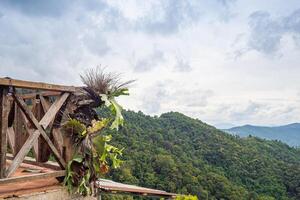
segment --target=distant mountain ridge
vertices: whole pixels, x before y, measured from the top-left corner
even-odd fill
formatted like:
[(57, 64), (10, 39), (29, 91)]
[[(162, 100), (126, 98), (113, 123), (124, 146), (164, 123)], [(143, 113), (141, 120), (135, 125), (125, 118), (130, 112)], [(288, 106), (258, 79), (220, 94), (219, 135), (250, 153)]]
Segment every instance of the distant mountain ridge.
[(288, 144), (288, 145), (293, 146), (300, 146), (300, 123), (293, 123), (287, 125), (270, 127), (264, 126), (259, 126), (249, 125), (239, 126), (228, 129), (223, 129), (223, 132), (224, 131), (231, 134), (238, 135), (242, 137), (246, 137), (250, 135), (266, 139), (273, 140), (278, 140)]

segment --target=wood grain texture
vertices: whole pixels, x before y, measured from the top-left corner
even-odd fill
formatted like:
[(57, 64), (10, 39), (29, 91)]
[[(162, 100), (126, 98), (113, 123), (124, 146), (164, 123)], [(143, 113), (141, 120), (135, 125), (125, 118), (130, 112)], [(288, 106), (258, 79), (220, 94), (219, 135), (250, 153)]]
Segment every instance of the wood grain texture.
[(7, 171), (7, 175), (8, 177), (12, 175), (24, 159), (24, 158), (28, 153), (30, 149), (37, 140), (41, 133), (44, 138), (62, 167), (64, 167), (66, 164), (64, 160), (59, 154), (59, 153), (49, 138), (44, 129), (46, 129), (50, 123), (54, 118), (61, 107), (69, 96), (69, 93), (65, 93), (53, 103), (46, 114), (43, 117), (40, 122), (38, 122), (33, 114), (26, 104), (21, 98), (14, 94), (13, 96), (15, 101), (21, 109), (30, 123), (34, 125), (37, 130), (32, 133), (28, 138), (23, 146), (19, 152), (16, 156), (13, 162), (9, 167)]
[(6, 87), (0, 87), (0, 178), (4, 178), (5, 177), (6, 163), (7, 142), (7, 136), (8, 122), (8, 118), (9, 106), (7, 94), (8, 92), (8, 88)]
[(40, 173), (31, 175), (21, 176), (13, 177), (2, 179), (0, 179), (0, 185), (5, 184), (16, 182), (32, 181), (33, 180), (46, 178), (53, 177), (60, 177), (65, 176), (65, 170), (59, 170), (61, 171), (56, 171), (44, 173)]
[(55, 91), (68, 92), (75, 92), (75, 89), (77, 89), (73, 86), (67, 86), (52, 84), (45, 83), (39, 82), (35, 82), (27, 81), (12, 79), (0, 78), (0, 85), (5, 86), (11, 86), (19, 88), (35, 89), (39, 89)]
[(8, 143), (10, 147), (13, 154), (14, 155), (16, 154), (15, 149), (15, 134), (14, 129), (13, 127), (9, 127), (7, 130), (7, 135)]

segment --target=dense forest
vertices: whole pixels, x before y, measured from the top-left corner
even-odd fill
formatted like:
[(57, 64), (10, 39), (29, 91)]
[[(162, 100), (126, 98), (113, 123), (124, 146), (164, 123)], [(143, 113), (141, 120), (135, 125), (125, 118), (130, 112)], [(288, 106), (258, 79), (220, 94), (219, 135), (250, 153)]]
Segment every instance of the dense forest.
[(300, 199), (300, 149), (293, 148), (283, 143), (276, 141), (269, 141), (253, 137), (242, 138), (225, 133), (199, 120), (190, 118), (180, 113), (174, 112), (163, 114), (159, 117), (152, 117), (139, 112), (125, 111), (124, 115), (126, 123), (124, 127), (117, 132), (113, 132), (113, 143), (119, 147), (125, 147), (123, 158), (124, 162), (121, 168), (117, 170), (112, 170), (108, 176), (114, 180), (147, 187), (161, 189), (172, 192), (197, 195), (199, 199), (216, 199), (241, 200), (246, 199), (269, 200)]

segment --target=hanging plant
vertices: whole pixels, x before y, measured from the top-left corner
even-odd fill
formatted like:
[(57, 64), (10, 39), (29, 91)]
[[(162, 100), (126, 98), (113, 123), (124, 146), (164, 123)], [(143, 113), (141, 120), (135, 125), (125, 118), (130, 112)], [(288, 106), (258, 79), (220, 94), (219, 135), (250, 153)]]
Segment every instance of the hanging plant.
[[(108, 172), (112, 168), (118, 168), (122, 162), (120, 158), (123, 150), (109, 144), (113, 136), (104, 134), (104, 129), (113, 129), (118, 130), (119, 126), (123, 126), (124, 120), (121, 112), (122, 108), (114, 98), (123, 95), (129, 95), (128, 90), (126, 86), (133, 81), (121, 83), (118, 75), (112, 74), (111, 73), (107, 74), (98, 68), (95, 70), (89, 70), (86, 74), (81, 77), (86, 86), (84, 89), (86, 92), (86, 98), (83, 102), (90, 102), (87, 104), (82, 104), (83, 106), (76, 109), (75, 112), (74, 117), (70, 119), (63, 125), (63, 129), (74, 145), (74, 154), (72, 159), (68, 162), (64, 184), (67, 188), (69, 192), (78, 193), (84, 196), (94, 194), (94, 184), (96, 180)], [(95, 117), (91, 120), (91, 112), (100, 107), (107, 107), (112, 114), (110, 118), (101, 118)], [(92, 111), (90, 112), (83, 112), (85, 111)]]

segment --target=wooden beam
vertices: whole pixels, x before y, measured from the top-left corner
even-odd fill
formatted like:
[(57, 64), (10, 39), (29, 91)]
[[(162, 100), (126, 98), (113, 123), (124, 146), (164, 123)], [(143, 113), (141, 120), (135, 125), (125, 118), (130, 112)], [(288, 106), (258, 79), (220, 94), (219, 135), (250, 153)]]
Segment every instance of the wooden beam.
[(73, 86), (68, 86), (51, 84), (40, 82), (35, 82), (19, 80), (14, 79), (0, 78), (0, 85), (5, 86), (11, 86), (19, 88), (36, 89), (49, 90), (53, 91), (70, 92), (75, 92), (75, 87)]
[[(56, 163), (49, 161), (45, 163), (40, 163), (35, 161), (34, 158), (29, 157), (25, 157), (22, 163), (24, 163), (34, 165), (41, 167), (50, 169), (55, 170), (61, 170), (60, 166)], [(7, 160), (8, 160), (12, 161), (14, 158), (11, 154), (7, 154)]]
[(9, 107), (7, 95), (8, 91), (8, 88), (6, 87), (0, 87), (0, 178), (4, 178), (5, 177), (6, 163), (7, 142), (7, 138), (8, 120), (8, 113)]
[(14, 155), (16, 154), (15, 149), (15, 134), (14, 129), (13, 127), (9, 127), (7, 130), (8, 143), (12, 151), (13, 155)]
[(41, 95), (39, 95), (42, 107), (45, 113), (50, 109), (50, 103)]
[[(37, 151), (36, 161), (39, 162), (44, 162), (48, 161), (51, 153), (51, 149), (49, 148), (47, 143), (43, 137), (39, 137), (37, 142), (35, 144), (36, 147), (35, 148)], [(32, 111), (37, 121), (40, 121), (47, 111), (44, 111), (41, 101), (40, 96), (37, 96), (36, 98), (35, 105), (35, 109), (36, 110)], [(50, 129), (50, 131), (54, 120), (52, 120), (48, 126)], [(32, 128), (36, 128), (35, 124)], [(48, 108), (49, 110), (50, 106), (50, 104)]]
[(22, 147), (25, 142), (27, 138), (27, 135), (23, 128), (24, 121), (22, 117), (22, 112), (20, 108), (18, 107), (16, 103), (15, 104), (15, 111), (14, 124), (15, 142), (15, 154), (13, 155), (16, 155)]
[(13, 162), (9, 167), (7, 171), (7, 176), (11, 176), (23, 161), (25, 156), (26, 156), (33, 145), (37, 140), (41, 133), (49, 145), (53, 145), (50, 147), (54, 154), (61, 163), (62, 167), (66, 164), (65, 163), (58, 153), (53, 144), (45, 132), (44, 129), (48, 128), (47, 127), (54, 118), (61, 107), (69, 96), (69, 93), (65, 93), (53, 103), (49, 110), (44, 116), (39, 123), (37, 121), (33, 114), (28, 108), (24, 101), (19, 97), (14, 94), (13, 96), (16, 102), (22, 110), (25, 115), (27, 118), (38, 130), (34, 131), (28, 138), (23, 146), (19, 152), (16, 156)]
[(30, 181), (38, 179), (43, 179), (51, 177), (60, 177), (65, 176), (65, 170), (59, 170), (61, 171), (56, 171), (44, 173), (40, 173), (31, 175), (20, 176), (7, 178), (3, 179), (0, 179), (0, 185), (2, 185), (10, 183), (21, 182)]
[(44, 127), (45, 129), (49, 124), (52, 120), (53, 120), (57, 113), (65, 102), (67, 98), (68, 98), (70, 94), (69, 93), (65, 93), (60, 97), (51, 105), (49, 109), (40, 122), (40, 125)]
[(60, 96), (61, 94), (61, 92), (55, 91), (42, 91), (44, 92), (39, 92), (24, 94), (20, 94), (20, 97), (24, 99), (31, 99), (35, 97), (40, 95), (41, 96), (47, 97), (48, 96)]
[[(53, 137), (53, 142), (55, 146), (59, 151), (60, 155), (62, 155), (63, 149), (63, 138), (62, 133), (61, 133), (59, 128), (55, 127), (53, 128), (52, 126), (51, 133)], [(40, 94), (40, 98), (43, 109), (45, 113), (49, 110), (50, 106), (50, 105), (49, 101), (42, 96)], [(51, 123), (52, 125), (54, 121), (52, 121)]]
[[(29, 127), (29, 122), (24, 113), (22, 112), (21, 111), (21, 115), (23, 122), (23, 126), (24, 124), (25, 131), (27, 134), (26, 136), (28, 140), (28, 136), (32, 135), (34, 132), (36, 130)], [(33, 148), (33, 153), (35, 158), (39, 157), (38, 156), (38, 149), (37, 149), (38, 147), (37, 142), (35, 142)], [(23, 146), (25, 144), (24, 142)]]

